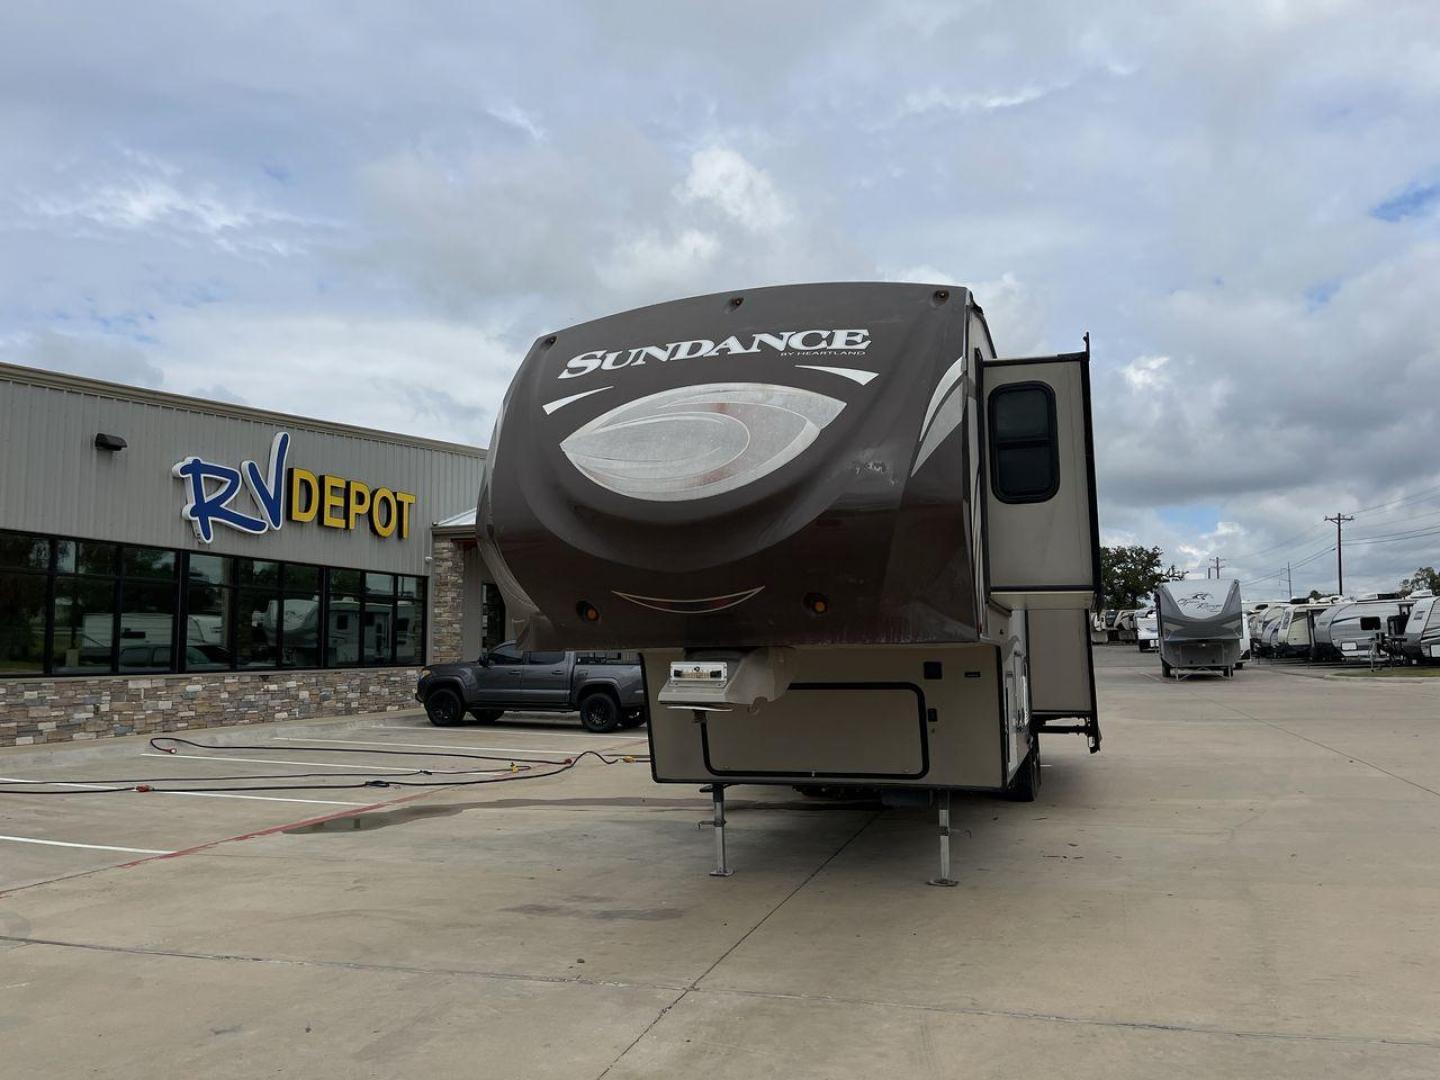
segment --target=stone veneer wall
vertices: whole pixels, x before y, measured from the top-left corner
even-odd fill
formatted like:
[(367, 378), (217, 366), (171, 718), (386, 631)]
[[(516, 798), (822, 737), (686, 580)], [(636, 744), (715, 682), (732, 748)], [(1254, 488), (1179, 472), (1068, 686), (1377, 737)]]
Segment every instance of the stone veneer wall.
[(434, 541), (431, 568), (431, 608), (428, 646), (429, 662), (437, 663), (462, 660), (463, 637), (464, 561), (462, 546), (449, 538), (437, 536)]
[(0, 679), (0, 746), (87, 740), (133, 734), (150, 734), (313, 717), (352, 715), (420, 707), (413, 697), (418, 671), (417, 667), (302, 671), (222, 672), (128, 677)]

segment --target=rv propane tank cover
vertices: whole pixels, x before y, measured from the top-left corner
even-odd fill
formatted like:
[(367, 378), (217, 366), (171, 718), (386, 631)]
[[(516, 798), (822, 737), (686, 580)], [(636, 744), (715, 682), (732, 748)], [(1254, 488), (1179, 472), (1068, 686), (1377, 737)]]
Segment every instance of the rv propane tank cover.
[(477, 515), (477, 537), (528, 648), (750, 647), (772, 644), (854, 644), (974, 641), (980, 619), (973, 531), (976, 469), (968, 448), (974, 387), (967, 328), (980, 317), (965, 289), (901, 284), (837, 284), (775, 287), (677, 300), (584, 323), (542, 338), (530, 349), (509, 390), (492, 440)]

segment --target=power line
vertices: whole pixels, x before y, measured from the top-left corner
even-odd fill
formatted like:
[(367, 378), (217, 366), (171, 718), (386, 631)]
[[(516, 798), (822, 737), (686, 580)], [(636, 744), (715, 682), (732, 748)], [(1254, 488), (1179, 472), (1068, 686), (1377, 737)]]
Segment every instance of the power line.
[(1290, 563), (1285, 567), (1278, 568), (1271, 572), (1259, 575), (1241, 582), (1243, 584), (1252, 584), (1265, 581), (1275, 580), (1288, 569), (1292, 571), (1300, 568), (1328, 554), (1335, 549), (1332, 544), (1297, 561)]
[(1440, 493), (1440, 486), (1406, 496), (1384, 503), (1354, 511), (1355, 514), (1363, 514), (1390, 507), (1414, 501), (1431, 494)]
[(1403, 533), (1357, 539), (1352, 540), (1352, 544), (1378, 544), (1398, 542), (1409, 540), (1423, 539), (1432, 536), (1440, 536), (1440, 526)]
[(1231, 557), (1232, 561), (1241, 561), (1255, 557), (1286, 546), (1302, 539), (1321, 529), (1323, 525), (1314, 525), (1301, 533), (1272, 545), (1254, 551)]

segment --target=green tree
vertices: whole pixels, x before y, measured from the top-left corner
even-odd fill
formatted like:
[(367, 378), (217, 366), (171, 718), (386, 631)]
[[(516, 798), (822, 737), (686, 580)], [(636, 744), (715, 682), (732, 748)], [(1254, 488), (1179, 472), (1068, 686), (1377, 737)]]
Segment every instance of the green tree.
[(1128, 546), (1102, 547), (1101, 562), (1103, 601), (1107, 608), (1132, 609), (1147, 604), (1160, 584), (1166, 581), (1178, 580), (1184, 576), (1172, 565), (1167, 569), (1162, 569), (1161, 548), (1132, 545)]
[(1429, 566), (1424, 566), (1417, 569), (1415, 573), (1409, 577), (1401, 580), (1399, 588), (1402, 593), (1409, 593), (1427, 589), (1433, 592), (1440, 593), (1440, 572)]

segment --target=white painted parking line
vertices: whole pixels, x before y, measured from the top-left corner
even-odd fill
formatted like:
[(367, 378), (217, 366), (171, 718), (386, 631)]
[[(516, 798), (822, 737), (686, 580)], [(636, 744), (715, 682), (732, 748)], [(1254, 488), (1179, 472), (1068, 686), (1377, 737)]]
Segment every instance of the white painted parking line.
[[(151, 794), (234, 799), (324, 805), (361, 806), (369, 804), (360, 802), (254, 795), (248, 794), (192, 791), (152, 791)], [(107, 789), (116, 785), (82, 783), (0, 777), (0, 783), (17, 783), (85, 789)]]
[[(573, 739), (588, 741), (610, 739), (615, 733), (559, 733), (529, 728), (521, 726), (497, 727), (486, 725), (484, 729), (506, 734), (537, 734), (548, 739)], [(388, 730), (406, 732), (413, 732), (424, 728), (408, 727), (393, 725), (375, 725), (375, 730)], [(461, 730), (454, 734), (465, 734)]]
[[(454, 751), (489, 751), (505, 753), (524, 754), (531, 753), (572, 754), (577, 752), (573, 749), (527, 747), (525, 748), (478, 746), (456, 743), (452, 744), (419, 744), (391, 741), (374, 741), (331, 739), (290, 740), (286, 737), (276, 736), (276, 740), (338, 743), (382, 747), (394, 747), (449, 750)], [(610, 740), (606, 745), (613, 744), (618, 740)], [(639, 741), (622, 739), (618, 742)]]
[(49, 846), (129, 853), (164, 855), (174, 854), (169, 850), (151, 849), (67, 842), (35, 838), (4, 835), (0, 835), (0, 841), (7, 841)]
[(364, 765), (358, 764), (284, 760), (280, 759), (258, 759), (225, 755), (190, 755), (177, 753), (145, 752), (140, 756), (147, 757), (173, 759), (177, 758), (206, 761), (224, 761), (266, 764), (279, 764), (350, 769), (357, 769), (369, 772), (374, 772), (391, 768), (390, 764), (373, 763)]

